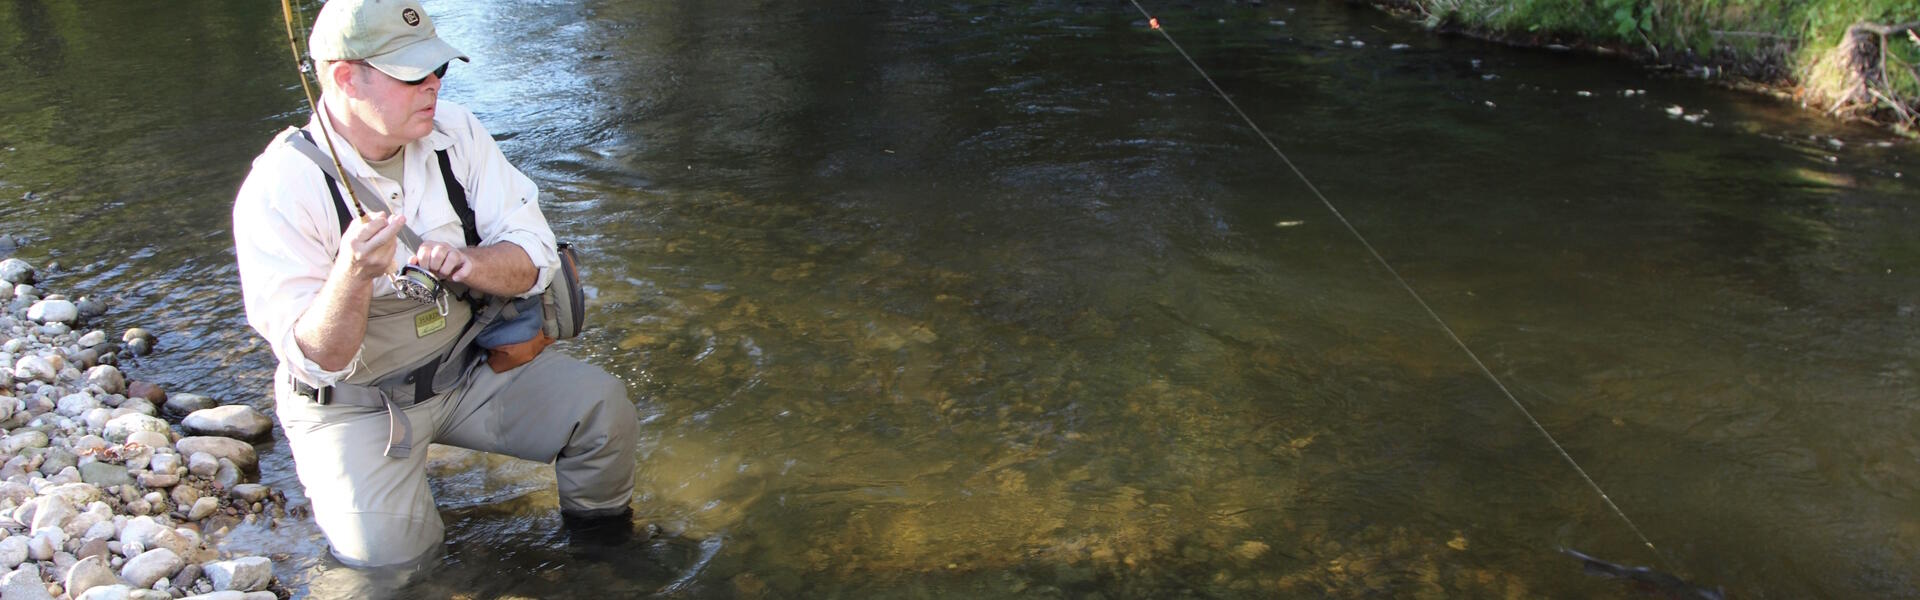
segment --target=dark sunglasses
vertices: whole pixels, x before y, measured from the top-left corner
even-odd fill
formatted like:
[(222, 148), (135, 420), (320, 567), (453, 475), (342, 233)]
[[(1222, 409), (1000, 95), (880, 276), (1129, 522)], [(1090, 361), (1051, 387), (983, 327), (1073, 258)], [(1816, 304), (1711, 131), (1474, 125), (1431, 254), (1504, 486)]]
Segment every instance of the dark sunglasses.
[[(432, 72), (433, 77), (444, 78), (448, 71), (451, 62), (443, 64)], [(427, 78), (409, 81), (402, 81), (402, 83), (411, 86), (417, 86), (425, 83)]]
[[(450, 66), (450, 62), (443, 64), (432, 72), (433, 77), (444, 78)], [(426, 81), (426, 77), (416, 80), (397, 80), (406, 85), (413, 86), (423, 85)], [(378, 71), (378, 69), (369, 64), (364, 61), (358, 60), (349, 61), (349, 62)]]

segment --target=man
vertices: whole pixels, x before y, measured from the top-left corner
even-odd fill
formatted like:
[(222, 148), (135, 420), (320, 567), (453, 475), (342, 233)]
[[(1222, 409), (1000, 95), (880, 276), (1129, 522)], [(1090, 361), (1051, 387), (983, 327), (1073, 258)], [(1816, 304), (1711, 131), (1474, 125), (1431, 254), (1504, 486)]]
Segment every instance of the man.
[[(393, 275), (401, 264), (413, 264), (471, 296), (526, 297), (543, 291), (559, 266), (554, 237), (538, 206), (535, 183), (507, 162), (492, 138), (468, 110), (437, 98), (448, 64), (468, 58), (439, 38), (418, 0), (331, 0), (319, 11), (308, 47), (323, 91), (317, 113), (299, 133), (279, 137), (255, 161), (233, 207), (236, 252), (249, 324), (267, 340), (277, 358), (276, 408), (317, 522), (340, 561), (355, 566), (397, 565), (419, 559), (440, 544), (443, 526), (425, 479), (426, 445), (440, 443), (555, 464), (563, 518), (593, 529), (630, 531), (637, 419), (622, 382), (602, 370), (552, 350), (505, 372), (477, 366), (480, 353), (465, 343), (477, 313), (466, 302), (424, 303), (400, 295)], [(359, 179), (378, 199), (347, 193), (351, 186), (324, 173), (334, 164), (305, 154), (314, 149), (336, 156), (346, 179)], [(401, 229), (410, 228), (423, 241), (409, 249)], [(480, 243), (470, 244), (462, 221), (470, 221)]]

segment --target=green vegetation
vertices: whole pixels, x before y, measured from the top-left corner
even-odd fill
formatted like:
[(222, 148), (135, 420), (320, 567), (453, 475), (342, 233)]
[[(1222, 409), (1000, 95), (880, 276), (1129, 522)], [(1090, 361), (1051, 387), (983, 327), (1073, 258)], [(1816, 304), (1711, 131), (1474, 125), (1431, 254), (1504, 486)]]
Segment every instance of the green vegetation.
[(1548, 43), (1571, 38), (1595, 46), (1629, 51), (1668, 64), (1722, 68), (1760, 82), (1797, 87), (1796, 95), (1836, 115), (1877, 119), (1913, 128), (1920, 113), (1920, 28), (1920, 2), (1909, 0), (1595, 0), (1579, 2), (1560, 0), (1383, 0), (1376, 3), (1419, 11), (1433, 27), (1463, 29), (1518, 42)]

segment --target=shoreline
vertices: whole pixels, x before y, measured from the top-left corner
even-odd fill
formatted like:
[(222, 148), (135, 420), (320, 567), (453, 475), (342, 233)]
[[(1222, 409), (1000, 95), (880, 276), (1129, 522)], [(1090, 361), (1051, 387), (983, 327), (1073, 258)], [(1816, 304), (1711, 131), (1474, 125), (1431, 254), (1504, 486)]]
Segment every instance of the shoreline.
[(120, 360), (150, 354), (159, 339), (142, 328), (129, 328), (114, 342), (104, 330), (88, 327), (108, 313), (106, 303), (85, 297), (74, 299), (43, 289), (33, 265), (16, 257), (0, 261), (0, 381), (0, 517), (0, 595), (8, 599), (165, 600), (276, 600), (290, 595), (275, 579), (270, 558), (221, 553), (220, 542), (235, 526), (290, 517), (285, 495), (258, 483), (258, 458), (253, 443), (271, 434), (272, 418), (245, 404), (224, 405), (199, 394), (169, 392), (120, 371)]
[[(1879, 126), (1911, 139), (1920, 138), (1920, 70), (1900, 55), (1920, 53), (1920, 23), (1886, 23), (1867, 18), (1873, 7), (1860, 7), (1848, 16), (1803, 17), (1792, 13), (1767, 22), (1724, 7), (1716, 13), (1699, 0), (1617, 0), (1607, 3), (1610, 14), (1597, 7), (1555, 9), (1515, 8), (1516, 0), (1348, 0), (1411, 19), (1437, 34), (1462, 36), (1517, 47), (1581, 52), (1625, 58), (1657, 70), (1681, 72), (1730, 89), (1773, 96), (1836, 119)], [(1792, 31), (1788, 24), (1806, 21), (1805, 31)], [(1819, 7), (1800, 7), (1801, 11), (1818, 14)]]

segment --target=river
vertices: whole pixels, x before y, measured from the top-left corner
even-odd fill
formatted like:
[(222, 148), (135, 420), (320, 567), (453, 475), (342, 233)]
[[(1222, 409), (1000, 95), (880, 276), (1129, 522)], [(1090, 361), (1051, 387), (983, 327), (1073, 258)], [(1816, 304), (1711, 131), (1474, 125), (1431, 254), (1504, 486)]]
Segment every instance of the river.
[[(1605, 59), (1437, 37), (1392, 16), (1335, 2), (1146, 3), (1171, 33), (1432, 306), (1656, 546), (1657, 557), (1128, 2), (660, 2), (482, 0), (428, 5), (445, 38), (474, 57), (448, 74), (442, 97), (471, 107), (542, 190), (548, 220), (581, 250), (592, 292), (591, 331), (558, 347), (625, 378), (643, 418), (638, 513), (668, 534), (626, 552), (594, 554), (561, 544), (549, 468), (437, 449), (434, 485), (449, 527), (446, 557), (377, 593), (402, 597), (1332, 597), (1635, 597), (1628, 584), (1588, 576), (1557, 547), (1670, 571), (1742, 598), (1920, 597), (1920, 215), (1913, 144), (1774, 100)], [(132, 376), (270, 410), (271, 356), (242, 317), (227, 211), (253, 154), (306, 113), (274, 2), (198, 0), (108, 6), (15, 0), (0, 5), (0, 230), (32, 240), (12, 254), (51, 268), (52, 287), (111, 298), (111, 329), (142, 325), (162, 333), (159, 353), (124, 366)], [(330, 562), (310, 519), (233, 531), (228, 548), (275, 556), (283, 584), (316, 598), (367, 592), (358, 576)], [(263, 446), (263, 481), (301, 498), (283, 437)]]

